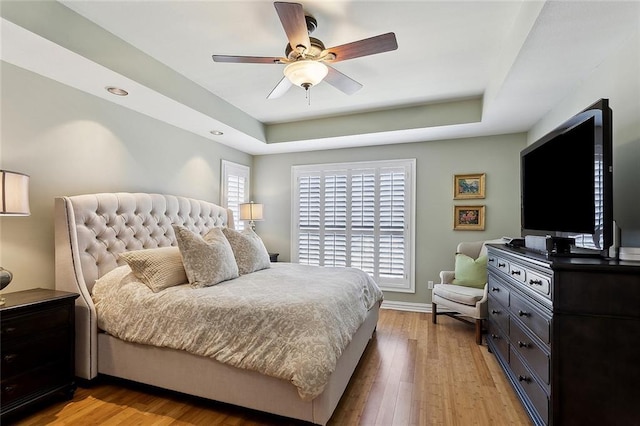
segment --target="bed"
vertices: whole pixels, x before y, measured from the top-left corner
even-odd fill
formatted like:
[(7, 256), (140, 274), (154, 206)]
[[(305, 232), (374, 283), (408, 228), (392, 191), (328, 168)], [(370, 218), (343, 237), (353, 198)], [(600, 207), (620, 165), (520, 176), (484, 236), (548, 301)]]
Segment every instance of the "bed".
[[(76, 301), (76, 374), (80, 379), (91, 380), (100, 375), (112, 376), (231, 404), (324, 425), (329, 421), (376, 327), (382, 293), (376, 294), (374, 303), (369, 302), (346, 341), (319, 392), (302, 392), (300, 385), (286, 376), (261, 372), (243, 364), (218, 361), (213, 357), (165, 345), (160, 346), (118, 337), (117, 332), (106, 332), (97, 325), (104, 320), (98, 317), (93, 292), (96, 281), (100, 284), (123, 269), (122, 254), (155, 248), (177, 246), (175, 225), (204, 236), (214, 228), (233, 228), (232, 212), (210, 202), (172, 195), (137, 193), (102, 193), (55, 198), (55, 266), (56, 288), (81, 294)], [(276, 274), (283, 281), (293, 281), (291, 277), (299, 275), (302, 282), (308, 278), (304, 265), (274, 264), (270, 267), (209, 288), (218, 291), (237, 287), (246, 281)], [(165, 297), (172, 291), (189, 292), (179, 287), (159, 292)], [(334, 275), (336, 280), (345, 278), (341, 275)], [(139, 286), (137, 292), (144, 292)]]

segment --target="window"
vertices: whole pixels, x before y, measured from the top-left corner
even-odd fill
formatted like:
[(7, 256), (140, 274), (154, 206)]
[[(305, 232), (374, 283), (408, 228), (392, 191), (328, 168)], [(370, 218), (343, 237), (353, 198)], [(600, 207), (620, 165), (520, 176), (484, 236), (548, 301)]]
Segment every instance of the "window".
[(294, 262), (314, 265), (343, 267), (347, 266), (360, 268), (370, 274), (384, 290), (407, 292), (414, 292), (413, 253), (415, 159), (403, 160), (296, 166), (292, 168), (293, 180), (293, 192), (292, 257)]
[(232, 210), (234, 218), (235, 229), (240, 230), (244, 230), (244, 221), (239, 221), (239, 205), (249, 201), (250, 167), (228, 161), (222, 159), (222, 175), (221, 182), (222, 186), (221, 193), (221, 205)]

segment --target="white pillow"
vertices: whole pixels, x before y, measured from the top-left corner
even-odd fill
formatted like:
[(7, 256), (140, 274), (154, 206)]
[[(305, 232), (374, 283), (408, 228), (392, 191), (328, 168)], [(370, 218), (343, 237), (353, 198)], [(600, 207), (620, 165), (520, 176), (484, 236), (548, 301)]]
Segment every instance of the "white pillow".
[(194, 287), (205, 287), (214, 285), (226, 280), (238, 277), (238, 269), (231, 246), (219, 228), (213, 228), (203, 237), (190, 231), (182, 226), (173, 225), (176, 237), (189, 283)]
[(188, 279), (184, 268), (182, 258), (178, 247), (164, 247), (160, 248), (139, 250), (121, 253), (119, 258), (124, 260), (129, 266), (136, 277), (150, 288), (154, 293), (170, 287), (187, 283)]
[(240, 275), (244, 275), (262, 269), (270, 268), (270, 257), (264, 244), (258, 235), (252, 229), (247, 229), (241, 232), (227, 228), (223, 228), (222, 231), (227, 238), (233, 251)]

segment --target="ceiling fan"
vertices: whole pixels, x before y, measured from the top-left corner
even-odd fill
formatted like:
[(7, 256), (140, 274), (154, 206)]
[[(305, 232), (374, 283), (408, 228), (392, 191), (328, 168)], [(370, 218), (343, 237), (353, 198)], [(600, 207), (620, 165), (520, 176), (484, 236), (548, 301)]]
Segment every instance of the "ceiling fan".
[(323, 80), (345, 93), (350, 95), (362, 88), (361, 84), (327, 64), (394, 50), (398, 47), (395, 34), (391, 32), (330, 48), (326, 48), (321, 40), (308, 36), (317, 28), (317, 22), (313, 17), (305, 15), (302, 5), (298, 3), (280, 2), (274, 2), (275, 8), (290, 43), (285, 47), (285, 57), (267, 57), (216, 55), (212, 56), (214, 62), (240, 63), (285, 64), (284, 76), (266, 98), (271, 99), (280, 97), (294, 84), (307, 90)]

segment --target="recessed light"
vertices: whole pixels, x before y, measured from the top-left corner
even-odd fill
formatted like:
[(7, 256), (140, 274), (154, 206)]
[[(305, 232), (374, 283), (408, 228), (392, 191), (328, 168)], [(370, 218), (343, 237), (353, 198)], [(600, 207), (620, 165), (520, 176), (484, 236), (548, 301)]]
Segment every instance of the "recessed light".
[(213, 135), (218, 136), (225, 134), (221, 131), (217, 130), (212, 130), (209, 132)]
[(125, 90), (117, 87), (111, 86), (107, 86), (106, 89), (109, 93), (119, 96), (127, 96), (128, 94), (129, 93)]

